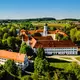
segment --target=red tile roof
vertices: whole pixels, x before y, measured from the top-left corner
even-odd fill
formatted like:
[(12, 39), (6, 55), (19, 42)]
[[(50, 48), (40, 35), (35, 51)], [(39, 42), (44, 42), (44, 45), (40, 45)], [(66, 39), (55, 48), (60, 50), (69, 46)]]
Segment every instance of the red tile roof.
[(4, 50), (0, 50), (0, 58), (9, 59), (13, 60), (17, 62), (24, 62), (25, 54), (15, 53), (17, 52), (12, 52)]
[[(38, 33), (39, 31), (39, 33), (44, 31), (40, 29), (38, 30), (27, 30), (29, 31), (25, 30), (22, 29), (22, 30), (19, 32), (24, 34), (25, 33), (31, 34)], [(56, 31), (48, 31), (49, 34), (54, 34), (58, 33), (63, 35), (66, 36), (67, 36), (67, 34), (59, 30), (54, 30)]]
[(57, 34), (58, 33), (64, 36), (67, 36), (67, 34), (59, 30), (54, 30), (56, 31), (48, 31), (49, 34)]
[(71, 41), (37, 41), (37, 42), (34, 47), (34, 48), (38, 48), (41, 47), (45, 48), (56, 47), (54, 48), (59, 47), (78, 47)]
[(50, 36), (42, 36), (40, 37), (34, 37), (34, 39), (39, 40), (52, 40), (54, 39)]

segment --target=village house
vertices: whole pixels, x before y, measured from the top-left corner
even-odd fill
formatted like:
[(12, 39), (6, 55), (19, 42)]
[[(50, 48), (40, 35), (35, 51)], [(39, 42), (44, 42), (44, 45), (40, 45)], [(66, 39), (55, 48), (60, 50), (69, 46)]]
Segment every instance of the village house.
[(12, 52), (4, 50), (0, 50), (0, 64), (2, 64), (3, 65), (6, 61), (10, 59), (15, 61), (16, 65), (22, 69), (23, 71), (27, 66), (28, 68), (29, 63), (28, 59), (26, 55), (27, 54), (22, 54), (14, 52)]

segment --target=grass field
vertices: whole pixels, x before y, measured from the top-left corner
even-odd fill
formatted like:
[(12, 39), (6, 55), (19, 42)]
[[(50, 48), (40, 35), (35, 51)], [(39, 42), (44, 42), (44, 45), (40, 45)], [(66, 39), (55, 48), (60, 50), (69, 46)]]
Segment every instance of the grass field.
[(65, 69), (72, 63), (62, 63), (64, 62), (60, 63), (55, 63), (57, 62), (53, 63), (50, 63), (50, 66), (53, 67), (61, 69)]
[[(48, 26), (51, 27), (65, 27), (65, 26), (69, 27), (69, 24), (63, 23), (55, 23), (51, 22), (53, 23), (48, 23)], [(43, 27), (45, 23), (46, 22), (32, 22), (32, 23), (34, 26)]]
[(63, 69), (67, 68), (67, 65), (68, 67), (71, 63), (67, 61), (58, 59), (50, 58), (52, 59), (48, 58), (50, 59), (47, 58), (48, 62), (50, 63), (50, 67), (59, 68), (59, 69)]

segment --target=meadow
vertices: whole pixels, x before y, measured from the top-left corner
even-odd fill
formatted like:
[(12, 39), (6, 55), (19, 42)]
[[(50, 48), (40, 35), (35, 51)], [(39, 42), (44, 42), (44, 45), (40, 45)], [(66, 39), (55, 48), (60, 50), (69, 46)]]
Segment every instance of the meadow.
[(48, 27), (57, 27), (55, 28), (66, 27), (64, 26), (68, 27), (71, 25), (68, 23), (62, 23), (54, 22), (44, 21), (42, 22), (32, 22), (32, 23), (34, 26), (43, 27), (46, 22), (48, 25)]

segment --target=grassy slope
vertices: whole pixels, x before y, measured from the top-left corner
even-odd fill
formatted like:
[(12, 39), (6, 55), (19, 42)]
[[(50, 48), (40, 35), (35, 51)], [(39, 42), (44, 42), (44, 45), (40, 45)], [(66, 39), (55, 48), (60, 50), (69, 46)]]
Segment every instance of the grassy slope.
[(51, 67), (60, 68), (58, 69), (63, 69), (67, 68), (67, 65), (68, 67), (71, 63), (67, 61), (58, 59), (56, 59), (50, 58), (52, 59), (48, 58), (50, 59), (47, 58), (47, 59), (49, 62)]

